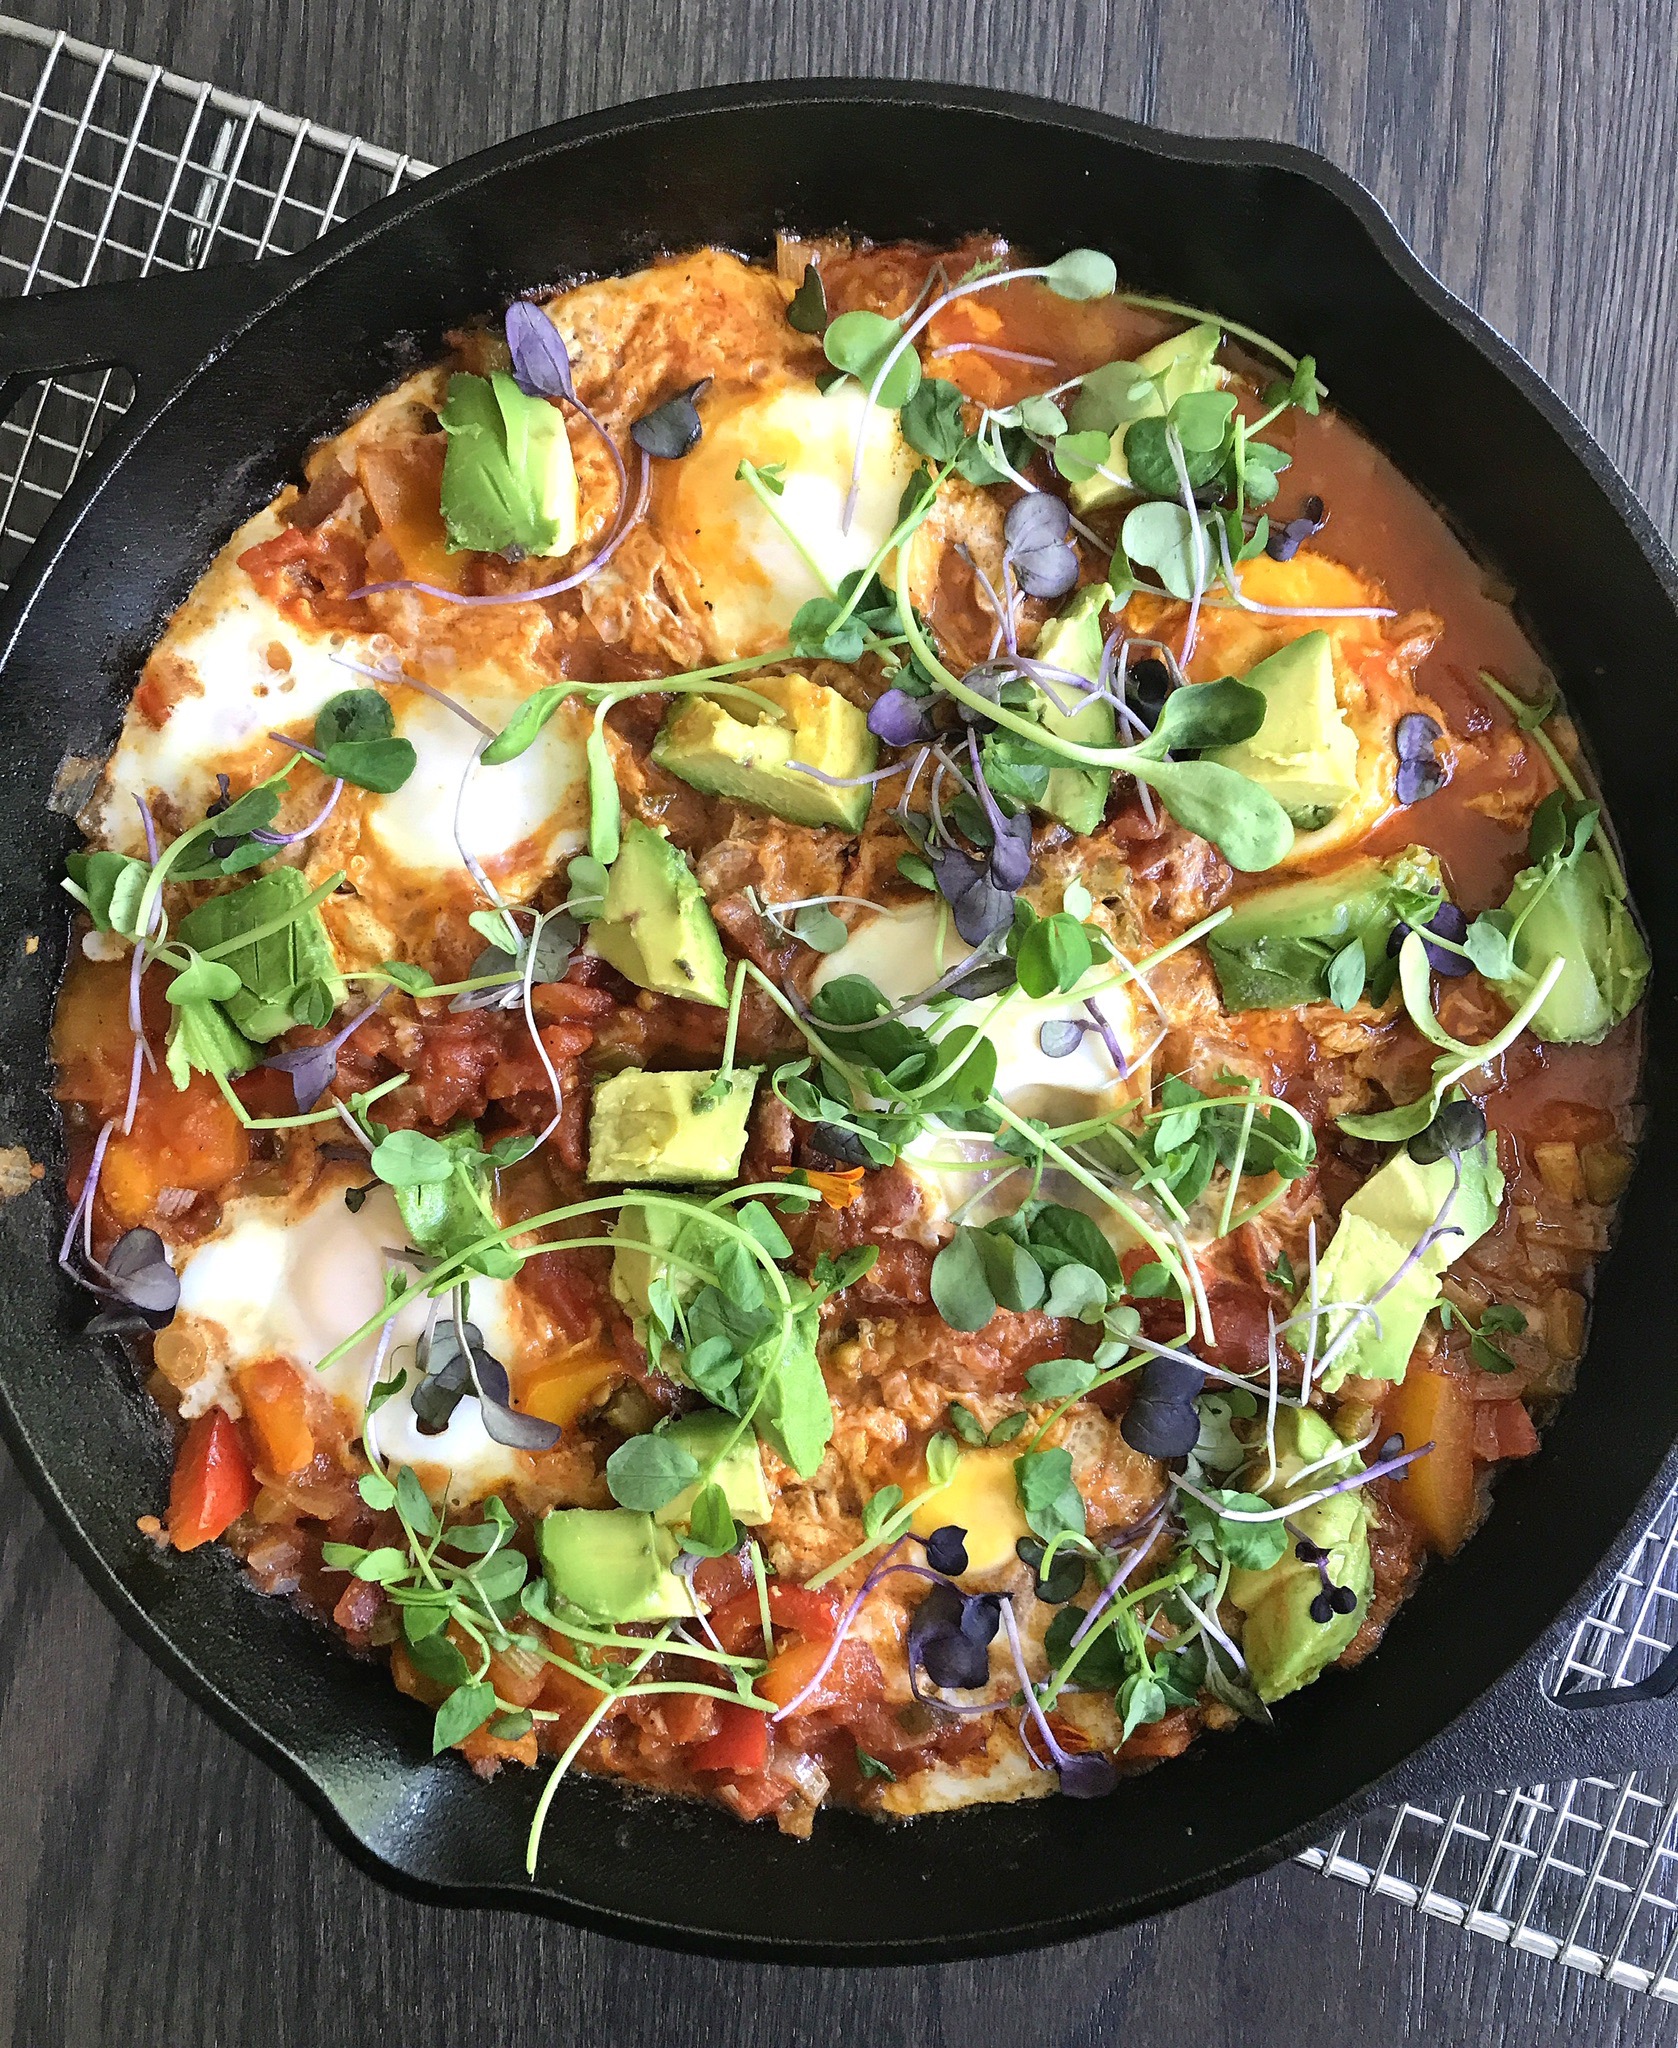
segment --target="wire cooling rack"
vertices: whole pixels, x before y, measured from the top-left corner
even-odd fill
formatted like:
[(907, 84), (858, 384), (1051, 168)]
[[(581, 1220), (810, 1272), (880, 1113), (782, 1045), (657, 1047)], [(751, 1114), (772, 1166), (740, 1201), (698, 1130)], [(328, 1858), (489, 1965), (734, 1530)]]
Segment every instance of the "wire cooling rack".
[[(429, 172), (430, 166), (108, 50), (0, 14), (0, 294), (24, 294), (296, 250), (370, 202)], [(1371, 1815), (1300, 1858), (1306, 1866), (1477, 1934), (1678, 2003), (1678, 1758), (1669, 1778), (1595, 1779), (1464, 1796), (1440, 1812), (1412, 1805)], [(0, 588), (10, 579), (53, 505), (132, 393), (122, 371), (97, 370), (32, 381), (0, 396)], [(1635, 1682), (1678, 1640), (1678, 1491), (1665, 1502), (1594, 1615), (1583, 1622), (1554, 1676), (1557, 1687)]]

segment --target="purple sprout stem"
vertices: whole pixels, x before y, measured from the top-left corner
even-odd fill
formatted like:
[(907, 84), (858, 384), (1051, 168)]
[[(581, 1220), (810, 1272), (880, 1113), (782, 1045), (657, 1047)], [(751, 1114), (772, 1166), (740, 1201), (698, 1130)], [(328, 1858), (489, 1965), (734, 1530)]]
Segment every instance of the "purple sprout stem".
[(789, 759), (786, 765), (815, 779), (827, 786), (838, 788), (874, 785), (904, 772), (907, 764), (900, 761), (863, 775), (848, 777), (835, 776), (809, 763)]
[(1166, 438), (1191, 528), (1193, 543), (1195, 586), (1185, 627), (1181, 660), (1185, 665), (1192, 655), (1197, 635), (1200, 611), (1206, 588), (1208, 562), (1205, 531), (1195, 499), (1180, 440), (1174, 429), (1168, 428)]
[(790, 1716), (817, 1691), (831, 1669), (865, 1599), (885, 1577), (901, 1572), (945, 1584), (939, 1575), (924, 1567), (893, 1562), (900, 1550), (912, 1539), (906, 1534), (897, 1539), (865, 1579), (842, 1614), (824, 1657), (809, 1681), (788, 1703), (769, 1716), (772, 1724)]
[(1101, 1036), (1121, 1079), (1129, 1079), (1130, 1069), (1123, 1045), (1110, 1021), (1092, 999), (1085, 999), (1082, 1006), (1091, 1019)]
[(68, 1272), (72, 1246), (79, 1228), (84, 1229), (84, 1254), (89, 1265), (93, 1265), (91, 1250), (91, 1211), (107, 1147), (115, 1124), (114, 1120), (107, 1120), (97, 1138), (82, 1191), (71, 1213), (58, 1258), (58, 1264)]
[(1156, 1510), (1151, 1526), (1147, 1527), (1141, 1537), (1119, 1560), (1113, 1577), (1092, 1605), (1070, 1639), (1069, 1648), (1075, 1648), (1094, 1628), (1107, 1608), (1121, 1593), (1127, 1580), (1157, 1539), (1158, 1526), (1165, 1513), (1167, 1495)]
[[(1070, 1754), (1063, 1749), (1056, 1739), (1044, 1713), (1026, 1666), (1010, 1599), (1004, 1598), (1001, 1603), (1001, 1614), (1015, 1668), (1026, 1703), (1026, 1713), (1039, 1732), (1056, 1768), (1060, 1768), (1071, 1761)], [(1021, 1740), (1035, 1765), (1038, 1760), (1024, 1737), (1024, 1723), (1022, 1719)]]
[(381, 668), (362, 663), (342, 654), (335, 654), (332, 658), (335, 663), (374, 681), (390, 684), (400, 684), (416, 690), (450, 711), (487, 738), (495, 738), (495, 729), (486, 724), (454, 697), (408, 674), (398, 666), (394, 668)]
[(1178, 1490), (1187, 1494), (1223, 1520), (1246, 1523), (1261, 1523), (1275, 1521), (1303, 1512), (1341, 1493), (1354, 1490), (1404, 1468), (1434, 1448), (1433, 1439), (1419, 1447), (1385, 1458), (1326, 1488), (1317, 1490), (1299, 1500), (1260, 1512), (1225, 1508), (1181, 1477), (1174, 1482)]
[[(1256, 614), (1284, 617), (1392, 618), (1396, 613), (1391, 607), (1317, 607), (1272, 605), (1249, 599), (1241, 590), (1229, 551), (1228, 538), (1220, 519), (1218, 523), (1222, 565), (1235, 607)], [(1222, 609), (1216, 600), (1209, 600), (1213, 608)]]
[(1005, 604), (986, 573), (965, 545), (958, 543), (957, 552), (967, 563), (997, 621), (1010, 655), (1017, 657), (1017, 627), (1013, 604)]
[(606, 566), (644, 514), (650, 493), (650, 459), (642, 449), (638, 490), (633, 509), (624, 517), (621, 508), (628, 506), (627, 472), (615, 443), (592, 413), (579, 406), (579, 410), (596, 428), (612, 454), (620, 476), (620, 521), (606, 542), (582, 569), (547, 584), (509, 593), (469, 596), (416, 579), (396, 579), (369, 584), (349, 594), (350, 602), (389, 591), (413, 591), (462, 607), (477, 608), (538, 601), (557, 596), (589, 580)]
[(287, 833), (277, 833), (264, 829), (254, 829), (250, 835), (256, 842), (277, 847), (292, 844), (308, 837), (325, 823), (335, 808), (345, 786), (342, 778), (336, 778), (332, 790), (322, 808), (313, 820), (299, 830)]

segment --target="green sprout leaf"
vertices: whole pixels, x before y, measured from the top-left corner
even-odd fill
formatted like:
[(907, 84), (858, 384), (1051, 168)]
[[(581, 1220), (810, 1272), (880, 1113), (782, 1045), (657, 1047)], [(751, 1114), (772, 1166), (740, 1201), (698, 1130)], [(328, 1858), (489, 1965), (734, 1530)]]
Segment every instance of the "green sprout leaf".
[(1088, 301), (1108, 297), (1115, 291), (1117, 282), (1116, 267), (1111, 257), (1094, 249), (1080, 248), (1066, 252), (1045, 269), (1043, 281), (1056, 296), (1075, 301)]
[[(830, 363), (837, 369), (855, 376), (868, 392), (903, 331), (900, 323), (874, 311), (858, 310), (842, 314), (828, 324), (824, 337), (824, 350)], [(914, 348), (908, 346), (897, 356), (878, 391), (873, 393), (875, 403), (895, 411), (906, 405), (921, 380), (921, 365)]]

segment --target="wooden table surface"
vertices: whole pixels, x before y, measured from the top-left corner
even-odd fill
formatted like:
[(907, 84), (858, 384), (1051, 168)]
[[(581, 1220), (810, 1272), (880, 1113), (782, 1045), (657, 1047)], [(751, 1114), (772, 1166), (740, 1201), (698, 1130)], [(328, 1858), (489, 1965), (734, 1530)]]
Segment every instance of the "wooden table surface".
[[(1678, 2037), (1674, 2009), (1609, 1988), (1288, 1866), (1136, 1930), (1036, 1956), (901, 1971), (777, 1970), (672, 1956), (508, 1914), (447, 1913), (398, 1899), (350, 1867), (290, 1793), (160, 1678), (84, 1587), (8, 1464), (0, 1468), (0, 1983), (0, 2007), (17, 2048), (291, 2048), (389, 2039), (409, 2048), (526, 2048), (526, 2044), (734, 2048), (960, 2043), (988, 2048), (1159, 2039), (1211, 2048), (1348, 2048), (1351, 2043), (1653, 2043)], [(1678, 522), (1678, 439), (1670, 425), (1678, 368), (1678, 34), (1666, 0), (918, 0), (382, 0), (9, 0), (20, 14), (440, 163), (554, 118), (682, 86), (811, 73), (918, 75), (1018, 87), (1191, 132), (1287, 138), (1325, 153), (1373, 189), (1425, 261), (1523, 350), (1590, 425), (1668, 534)]]

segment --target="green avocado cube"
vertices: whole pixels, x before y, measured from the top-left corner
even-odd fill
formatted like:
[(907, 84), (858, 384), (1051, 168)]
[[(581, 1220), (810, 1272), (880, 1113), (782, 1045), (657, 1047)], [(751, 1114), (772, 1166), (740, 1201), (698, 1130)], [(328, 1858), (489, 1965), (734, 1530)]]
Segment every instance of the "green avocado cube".
[(1515, 928), (1514, 963), (1522, 978), (1492, 983), (1513, 1009), (1528, 996), (1533, 980), (1559, 955), (1566, 965), (1528, 1027), (1536, 1038), (1547, 1042), (1596, 1043), (1636, 1006), (1650, 973), (1649, 955), (1626, 903), (1616, 892), (1603, 856), (1592, 847), (1564, 865), (1552, 878), (1532, 867), (1518, 875), (1504, 907)]
[(1336, 953), (1355, 937), (1362, 945), (1372, 1001), (1383, 979), (1389, 986), (1395, 971), (1386, 951), (1396, 923), (1424, 924), (1446, 897), (1438, 856), (1414, 845), (1384, 860), (1366, 856), (1352, 859), (1325, 875), (1259, 890), (1238, 900), (1230, 917), (1206, 941), (1226, 1011), (1289, 1007), (1331, 1000), (1327, 972)]
[(639, 987), (720, 1007), (727, 1007), (726, 964), (721, 943), (702, 890), (681, 851), (661, 832), (633, 818), (624, 822), (620, 852), (611, 867), (601, 913), (589, 928), (587, 950), (606, 961)]
[(1228, 380), (1214, 359), (1222, 332), (1215, 323), (1202, 323), (1145, 351), (1135, 362), (1121, 361), (1102, 366), (1084, 378), (1067, 419), (1072, 432), (1098, 431), (1110, 435), (1109, 452), (1102, 469), (1069, 487), (1074, 509), (1081, 513), (1109, 504), (1128, 494), (1131, 486), (1123, 446), (1129, 426), (1138, 418), (1163, 416), (1177, 399), (1189, 393), (1217, 389)]
[[(1083, 586), (1060, 614), (1044, 624), (1033, 652), (1034, 659), (1096, 682), (1100, 674), (1103, 646), (1100, 616), (1114, 595), (1109, 584), (1102, 582)], [(1046, 791), (1038, 807), (1082, 836), (1098, 830), (1105, 815), (1112, 778), (1112, 770), (1068, 762), (1050, 769)], [(1039, 687), (1037, 714), (1046, 731), (1082, 745), (1101, 747), (1114, 745), (1116, 730), (1113, 707), (1107, 702), (1083, 703), (1073, 686), (1057, 685), (1057, 695), (1072, 708), (1063, 710)]]
[[(769, 1521), (771, 1506), (756, 1437), (748, 1426), (710, 1472), (708, 1480), (721, 1488), (735, 1521), (754, 1526)], [(689, 1451), (704, 1472), (740, 1428), (736, 1418), (716, 1410), (702, 1409), (674, 1421), (662, 1433), (664, 1438)], [(656, 1511), (654, 1519), (661, 1527), (687, 1523), (701, 1484), (696, 1481)]]
[(795, 673), (750, 678), (746, 687), (780, 707), (780, 718), (745, 703), (686, 696), (667, 719), (652, 748), (652, 761), (702, 792), (756, 806), (793, 823), (859, 832), (870, 810), (873, 787), (862, 779), (876, 767), (879, 747), (863, 712), (837, 691)]
[[(704, 1283), (702, 1275), (672, 1262), (668, 1255), (680, 1248), (684, 1236), (705, 1234), (702, 1219), (665, 1206), (625, 1203), (609, 1233), (616, 1240), (609, 1283), (615, 1300), (638, 1322), (651, 1314), (650, 1287), (656, 1279), (666, 1280), (678, 1305), (688, 1306)], [(711, 1247), (715, 1245), (715, 1232), (710, 1234)]]
[(175, 934), (185, 944), (201, 952), (228, 944), (246, 934), (257, 934), (219, 957), (239, 975), (241, 988), (221, 1005), (231, 1022), (249, 1039), (267, 1042), (300, 1022), (323, 1025), (348, 992), (318, 907), (297, 914), (297, 908), (312, 892), (301, 870), (284, 865), (235, 890), (209, 899), (183, 917)]
[[(1437, 1221), (1451, 1189), (1453, 1169), (1449, 1158), (1421, 1166), (1401, 1148), (1348, 1200), (1333, 1237), (1317, 1268), (1317, 1358), (1325, 1363), (1319, 1383), (1327, 1393), (1351, 1376), (1402, 1381), (1425, 1320), (1439, 1301), (1442, 1272), (1495, 1225), (1505, 1182), (1497, 1164), (1495, 1136), (1489, 1133), (1479, 1146), (1462, 1156), (1462, 1179), (1444, 1221), (1451, 1228), (1416, 1258), (1410, 1256)], [(1370, 1305), (1374, 1316), (1354, 1313), (1358, 1304)]]
[[(1276, 1564), (1263, 1571), (1239, 1569), (1231, 1573), (1228, 1595), (1245, 1616), (1241, 1645), (1259, 1698), (1271, 1703), (1313, 1681), (1348, 1646), (1365, 1616), (1373, 1587), (1368, 1501), (1362, 1491), (1348, 1491), (1289, 1516), (1289, 1527), (1327, 1552), (1326, 1567), (1330, 1583), (1352, 1589), (1357, 1606), (1320, 1623), (1309, 1610), (1323, 1588), (1316, 1564), (1300, 1562), (1291, 1541)], [(1275, 1425), (1276, 1475), (1266, 1483), (1267, 1464), (1261, 1457), (1244, 1477), (1274, 1507), (1306, 1496), (1354, 1472), (1359, 1462), (1316, 1411), (1281, 1409)], [(1302, 1479), (1298, 1476), (1308, 1465), (1317, 1467)]]
[(1267, 702), (1263, 724), (1249, 739), (1208, 752), (1205, 757), (1241, 773), (1269, 792), (1301, 829), (1318, 829), (1358, 792), (1359, 744), (1339, 705), (1335, 687), (1332, 646), (1327, 634), (1319, 629), (1294, 639), (1250, 669), (1242, 680), (1263, 692)]
[(622, 1623), (696, 1617), (701, 1610), (690, 1583), (671, 1568), (680, 1548), (676, 1537), (646, 1512), (615, 1507), (608, 1509), (561, 1509), (548, 1512), (538, 1524), (538, 1548), (547, 1589), (554, 1602), (572, 1606), (598, 1621)]
[(591, 1113), (588, 1178), (595, 1181), (668, 1184), (721, 1183), (736, 1177), (745, 1146), (748, 1121), (761, 1068), (736, 1069), (723, 1080), (717, 1070), (651, 1072), (631, 1069), (596, 1083)]

